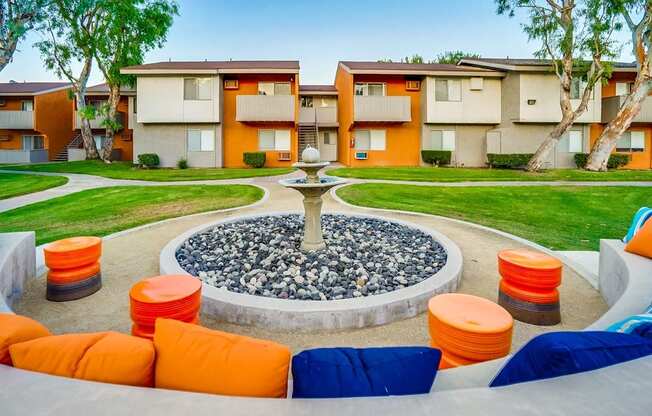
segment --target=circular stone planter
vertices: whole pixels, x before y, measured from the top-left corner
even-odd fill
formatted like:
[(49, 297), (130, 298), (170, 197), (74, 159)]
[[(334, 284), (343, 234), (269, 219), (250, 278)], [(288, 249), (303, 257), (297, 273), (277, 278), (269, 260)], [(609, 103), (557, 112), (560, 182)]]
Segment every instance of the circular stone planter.
[[(397, 223), (421, 231), (433, 237), (447, 252), (446, 264), (434, 275), (417, 284), (387, 293), (363, 297), (323, 301), (279, 299), (232, 292), (203, 283), (202, 291), (202, 312), (223, 321), (235, 324), (254, 326), (275, 330), (297, 330), (306, 331), (347, 329), (381, 325), (415, 316), (426, 309), (428, 300), (436, 294), (456, 291), (462, 272), (462, 255), (458, 246), (444, 235), (428, 228), (404, 221), (390, 220), (380, 216), (351, 214), (332, 212), (331, 214), (347, 215), (351, 217), (370, 218)], [(278, 212), (236, 217), (199, 226), (180, 235), (168, 243), (160, 253), (160, 274), (189, 274), (178, 263), (175, 256), (177, 249), (189, 238), (217, 226), (253, 218), (276, 215), (300, 214), (297, 212)]]

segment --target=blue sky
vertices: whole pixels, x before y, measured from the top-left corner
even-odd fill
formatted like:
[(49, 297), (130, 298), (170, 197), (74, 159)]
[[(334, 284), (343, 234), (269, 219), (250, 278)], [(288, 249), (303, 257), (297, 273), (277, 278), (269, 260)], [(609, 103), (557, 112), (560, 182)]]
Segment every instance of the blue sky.
[[(337, 62), (341, 60), (376, 60), (380, 58), (396, 59), (417, 53), (429, 59), (446, 50), (461, 50), (478, 53), (486, 57), (531, 57), (537, 45), (528, 41), (520, 29), (520, 19), (496, 15), (494, 0), (429, 0), (417, 1), (361, 0), (299, 1), (277, 0), (180, 0), (180, 12), (168, 36), (168, 41), (163, 48), (149, 53), (145, 62), (165, 60), (289, 59), (301, 61), (301, 83), (332, 83)], [(30, 46), (40, 37), (33, 32), (21, 43), (12, 63), (0, 73), (0, 81), (44, 81), (57, 79), (55, 75), (44, 69), (38, 52)], [(94, 69), (90, 84), (101, 82), (103, 77)], [(621, 58), (631, 60), (627, 46)]]

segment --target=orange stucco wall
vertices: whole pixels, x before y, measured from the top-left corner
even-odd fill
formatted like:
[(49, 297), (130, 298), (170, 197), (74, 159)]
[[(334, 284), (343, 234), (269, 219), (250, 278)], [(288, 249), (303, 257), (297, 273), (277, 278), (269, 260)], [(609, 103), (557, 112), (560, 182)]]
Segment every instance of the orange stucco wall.
[(263, 129), (289, 129), (291, 133), (291, 161), (278, 161), (278, 152), (270, 151), (266, 152), (266, 167), (287, 167), (297, 161), (298, 139), (296, 123), (292, 122), (286, 123), (247, 123), (236, 121), (236, 96), (241, 95), (258, 95), (258, 82), (291, 82), (291, 91), (295, 98), (295, 119), (298, 119), (299, 104), (298, 93), (298, 76), (294, 74), (242, 74), (228, 77), (230, 79), (237, 78), (239, 82), (239, 89), (224, 89), (223, 94), (223, 111), (222, 132), (224, 155), (224, 167), (245, 167), (243, 160), (243, 152), (258, 152), (258, 130)]
[[(645, 152), (636, 152), (628, 153), (630, 156), (630, 162), (623, 168), (628, 169), (652, 169), (652, 125), (646, 125), (640, 126), (632, 126), (628, 131), (644, 131), (645, 137)], [(590, 131), (590, 143), (592, 147), (602, 132), (605, 126), (598, 124), (592, 124)]]
[[(0, 140), (0, 149), (9, 150), (18, 150), (22, 148), (22, 135), (34, 135), (39, 133), (33, 130), (12, 130), (2, 129), (0, 132), (1, 139)], [(2, 97), (5, 101), (5, 106), (0, 107), (0, 111), (21, 111), (21, 101), (26, 100), (32, 101), (33, 97), (29, 96), (23, 97)]]
[[(338, 113), (340, 124), (338, 146), (338, 158), (339, 162), (351, 167), (392, 166), (418, 166), (420, 162), (421, 113), (420, 108), (421, 91), (406, 91), (405, 86), (405, 77), (394, 75), (351, 75), (340, 66), (337, 71), (335, 85), (339, 92)], [(353, 123), (353, 116), (355, 109), (353, 108), (354, 86), (355, 82), (382, 82), (386, 84), (386, 95), (391, 96), (411, 96), (411, 115), (412, 121), (404, 123)], [(356, 129), (373, 129), (386, 130), (386, 149), (382, 151), (368, 151), (368, 160), (358, 160), (354, 158), (355, 149), (350, 146)]]
[(46, 136), (46, 145), (48, 149), (49, 157), (51, 160), (68, 144), (72, 137), (72, 108), (69, 90), (61, 90), (53, 92), (34, 96), (35, 126), (35, 130)]

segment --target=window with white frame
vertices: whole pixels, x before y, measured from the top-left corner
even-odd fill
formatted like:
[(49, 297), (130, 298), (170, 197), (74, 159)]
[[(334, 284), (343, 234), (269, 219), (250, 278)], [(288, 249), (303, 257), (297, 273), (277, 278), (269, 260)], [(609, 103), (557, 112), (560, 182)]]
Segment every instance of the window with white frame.
[(386, 96), (386, 87), (384, 83), (355, 83), (355, 95), (360, 96)]
[(21, 111), (33, 111), (33, 105), (34, 107), (33, 101), (29, 100), (25, 100), (21, 102)]
[(453, 79), (435, 79), (435, 101), (461, 101), (461, 81)]
[(291, 95), (291, 84), (288, 82), (258, 82), (258, 95)]
[(283, 130), (261, 129), (259, 132), (259, 151), (290, 151), (291, 143), (291, 137), (290, 130)]
[(355, 149), (364, 151), (367, 150), (378, 151), (382, 151), (386, 150), (386, 130), (355, 130), (355, 136), (354, 134), (355, 144)]
[(437, 150), (454, 151), (456, 142), (456, 134), (455, 130), (431, 130), (430, 137), (424, 138), (424, 150)]
[(616, 96), (621, 96), (628, 95), (630, 92), (631, 84), (627, 82), (616, 82), (615, 88), (615, 92)]
[(184, 100), (212, 100), (212, 95), (211, 90), (212, 80), (209, 78), (184, 78)]
[(326, 131), (321, 133), (323, 136), (323, 144), (326, 145), (335, 145), (337, 140), (337, 136), (335, 132), (330, 131)]
[(35, 135), (26, 135), (22, 137), (22, 142), (23, 150), (29, 151), (34, 150), (41, 150), (45, 149), (44, 142), (44, 137)]
[(617, 152), (641, 152), (645, 151), (645, 135), (643, 131), (627, 131), (617, 140), (616, 149)]
[(583, 150), (583, 134), (582, 130), (571, 130), (564, 134), (557, 145), (558, 152), (577, 153), (581, 153)]
[[(584, 77), (575, 76), (571, 81), (571, 92), (570, 90), (571, 99), (581, 99), (585, 89), (587, 88), (587, 83)], [(592, 99), (594, 94), (593, 89), (590, 94), (590, 98)]]
[(215, 141), (214, 130), (210, 129), (188, 129), (187, 132), (188, 152), (213, 152), (215, 149)]

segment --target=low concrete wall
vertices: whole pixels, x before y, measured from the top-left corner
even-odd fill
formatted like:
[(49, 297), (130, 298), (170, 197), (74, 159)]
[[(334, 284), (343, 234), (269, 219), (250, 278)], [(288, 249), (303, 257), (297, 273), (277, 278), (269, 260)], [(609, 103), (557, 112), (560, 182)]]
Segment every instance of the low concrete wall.
[(0, 312), (11, 312), (11, 307), (14, 301), (22, 295), (24, 283), (25, 281), (34, 277), (36, 272), (35, 247), (35, 232), (17, 232), (15, 233), (4, 233), (0, 234), (0, 292), (2, 295), (0, 298)]
[(86, 160), (86, 153), (85, 149), (79, 149), (72, 148), (68, 149), (68, 161), (79, 161)]

